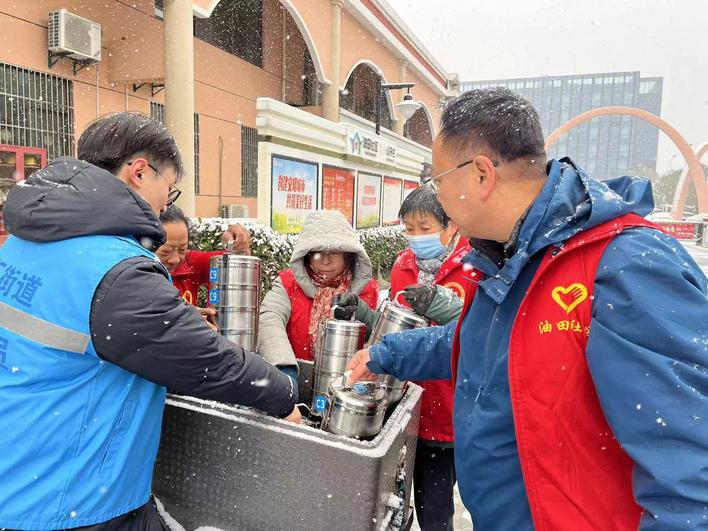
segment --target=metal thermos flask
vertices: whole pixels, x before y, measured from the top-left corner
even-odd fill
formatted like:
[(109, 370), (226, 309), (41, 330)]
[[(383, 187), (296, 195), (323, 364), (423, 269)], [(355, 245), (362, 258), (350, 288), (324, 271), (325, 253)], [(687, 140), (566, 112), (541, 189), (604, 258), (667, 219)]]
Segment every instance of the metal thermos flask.
[(315, 347), (312, 410), (315, 414), (322, 415), (326, 409), (329, 401), (329, 390), (331, 382), (342, 377), (346, 369), (346, 365), (356, 352), (364, 347), (366, 327), (363, 323), (356, 321), (348, 321), (333, 319), (329, 319), (319, 324), (318, 335)]
[(368, 439), (375, 437), (382, 429), (387, 407), (387, 397), (386, 386), (381, 382), (357, 382), (350, 387), (345, 385), (343, 381), (339, 379), (332, 382), (330, 386), (330, 394), (331, 398), (322, 425), (323, 429), (332, 433), (355, 438)]
[[(381, 341), (386, 334), (400, 332), (416, 328), (427, 327), (429, 323), (428, 319), (417, 314), (410, 309), (395, 302), (390, 300), (385, 300), (382, 304), (379, 309), (380, 316), (371, 334), (369, 342), (369, 346), (373, 345)], [(392, 376), (388, 375), (381, 375), (378, 379), (387, 384), (388, 390), (388, 398), (389, 406), (395, 405), (402, 397), (405, 390), (405, 383), (398, 380)]]
[(211, 257), (209, 275), (209, 305), (217, 310), (216, 322), (220, 333), (231, 341), (248, 350), (254, 351), (257, 345), (260, 301), (260, 259), (256, 257), (226, 253), (222, 255)]

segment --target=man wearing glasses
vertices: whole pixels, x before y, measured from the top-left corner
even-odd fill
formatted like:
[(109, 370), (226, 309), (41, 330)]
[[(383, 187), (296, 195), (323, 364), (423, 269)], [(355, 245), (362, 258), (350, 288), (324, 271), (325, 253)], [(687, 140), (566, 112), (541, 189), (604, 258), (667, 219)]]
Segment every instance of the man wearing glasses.
[(160, 209), (160, 213), (163, 213), (167, 207), (174, 203), (179, 197), (181, 195), (181, 191), (175, 186), (176, 180), (173, 183), (170, 178), (166, 177), (160, 173), (158, 171), (155, 167), (144, 159), (137, 159), (135, 160), (127, 161), (126, 164), (130, 167), (137, 163), (135, 172), (138, 177), (138, 181), (142, 182), (142, 173), (137, 173), (146, 167), (145, 166), (154, 172), (155, 176), (160, 177), (168, 186), (166, 198), (164, 202), (165, 207)]
[(456, 385), (454, 408), (455, 458), (461, 495), (477, 529), (512, 530), (680, 530), (705, 526), (708, 489), (708, 281), (683, 246), (642, 218), (653, 209), (651, 186), (647, 179), (624, 177), (598, 182), (568, 158), (545, 162), (544, 139), (535, 109), (525, 100), (506, 88), (469, 91), (452, 102), (443, 112), (439, 137), (434, 141), (432, 186), (447, 214), (470, 239), (474, 250), (462, 260), (470, 268), (469, 281), (479, 284), (474, 297), (467, 300), (458, 324), (389, 335), (379, 344), (355, 354), (351, 380), (387, 372), (402, 380), (454, 378)]
[(196, 397), (246, 405), (297, 422), (297, 393), (288, 377), (257, 355), (246, 351), (212, 331), (193, 306), (185, 304), (152, 251), (166, 238), (158, 216), (180, 193), (176, 187), (183, 165), (175, 141), (160, 123), (140, 114), (125, 112), (101, 118), (89, 125), (78, 141), (78, 159), (58, 159), (12, 189), (3, 212), (11, 236), (0, 250), (0, 519), (0, 528), (13, 529), (167, 530), (150, 498), (152, 469), (158, 447), (166, 389)]

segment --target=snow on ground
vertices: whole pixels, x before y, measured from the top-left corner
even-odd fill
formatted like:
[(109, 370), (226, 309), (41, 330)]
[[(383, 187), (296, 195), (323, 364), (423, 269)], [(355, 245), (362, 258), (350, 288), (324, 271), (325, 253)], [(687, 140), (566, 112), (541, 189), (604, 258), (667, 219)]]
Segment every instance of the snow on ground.
[(707, 276), (708, 276), (708, 248), (692, 242), (682, 242), (688, 251)]
[[(158, 511), (167, 525), (171, 531), (186, 531), (186, 529), (173, 518), (165, 509), (163, 505), (157, 497), (155, 497), (155, 500)], [(213, 527), (207, 526), (200, 526), (194, 531), (222, 531), (221, 529)]]
[[(466, 509), (462, 503), (457, 486), (454, 487), (454, 496), (455, 510), (453, 520), (453, 525), (454, 531), (473, 531), (473, 527), (470, 514)], [(420, 527), (415, 519), (411, 528), (411, 531), (420, 531)]]
[(171, 531), (186, 531), (184, 527), (180, 524), (165, 510), (164, 506), (160, 500), (156, 497), (154, 497), (156, 506), (160, 515), (168, 526)]

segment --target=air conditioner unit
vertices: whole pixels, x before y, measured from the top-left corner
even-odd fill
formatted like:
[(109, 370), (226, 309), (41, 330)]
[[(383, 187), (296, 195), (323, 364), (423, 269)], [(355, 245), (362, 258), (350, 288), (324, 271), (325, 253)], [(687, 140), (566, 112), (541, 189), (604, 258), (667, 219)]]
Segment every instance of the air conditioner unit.
[(249, 218), (249, 210), (248, 205), (220, 205), (220, 218)]
[(67, 57), (77, 61), (96, 63), (101, 61), (101, 28), (100, 24), (76, 15), (64, 9), (49, 13), (48, 34), (48, 48), (50, 55)]

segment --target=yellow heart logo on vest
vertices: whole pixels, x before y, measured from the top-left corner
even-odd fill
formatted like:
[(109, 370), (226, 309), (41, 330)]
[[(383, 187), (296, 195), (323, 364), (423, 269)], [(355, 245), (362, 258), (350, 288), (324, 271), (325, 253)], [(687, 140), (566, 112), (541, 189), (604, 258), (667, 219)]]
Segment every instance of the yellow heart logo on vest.
[(454, 282), (450, 282), (443, 285), (443, 287), (449, 289), (456, 295), (461, 299), (464, 300), (465, 296), (465, 291), (463, 287), (460, 283)]
[[(567, 287), (557, 286), (552, 291), (552, 299), (568, 314), (581, 303), (587, 299), (588, 295), (587, 288), (582, 284), (578, 283), (574, 283)], [(571, 302), (566, 302), (569, 298)]]

